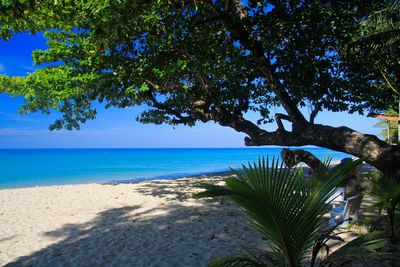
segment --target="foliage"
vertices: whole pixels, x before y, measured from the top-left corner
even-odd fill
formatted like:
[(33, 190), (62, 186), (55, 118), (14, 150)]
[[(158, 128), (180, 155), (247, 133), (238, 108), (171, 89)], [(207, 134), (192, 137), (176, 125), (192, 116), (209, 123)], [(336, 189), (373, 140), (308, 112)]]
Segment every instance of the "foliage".
[(400, 193), (400, 186), (396, 179), (392, 175), (384, 173), (385, 174), (376, 175), (371, 177), (372, 187), (370, 194), (373, 198), (375, 202), (372, 204), (371, 209), (376, 209), (381, 215), (383, 211), (386, 214), (390, 228), (390, 236), (393, 241), (399, 237), (397, 228), (400, 226), (396, 223), (396, 219), (399, 215)]
[[(366, 109), (383, 109), (395, 102), (389, 89), (369, 70), (351, 70), (341, 55), (343, 44), (348, 43), (359, 30), (358, 20), (385, 6), (385, 1), (263, 1), (248, 0), (243, 4), (238, 1), (221, 0), (183, 1), (132, 1), (88, 0), (54, 1), (2, 0), (0, 6), (0, 36), (6, 40), (21, 32), (28, 31), (35, 34), (42, 34), (47, 40), (48, 49), (33, 51), (34, 63), (42, 68), (22, 78), (2, 76), (0, 80), (0, 90), (25, 97), (24, 112), (60, 110), (64, 116), (53, 124), (52, 129), (65, 128), (69, 129), (78, 128), (80, 124), (97, 116), (93, 103), (104, 102), (108, 106), (124, 107), (143, 104), (149, 108), (137, 118), (142, 122), (194, 125), (198, 121), (214, 121), (225, 125), (227, 116), (240, 116), (251, 110), (259, 113), (259, 123), (272, 122), (274, 106), (284, 105), (280, 92), (286, 91), (294, 105), (301, 107), (309, 106), (316, 113), (321, 110), (362, 112)], [(273, 75), (268, 75), (266, 68), (273, 71)], [(265, 58), (260, 62), (260, 50)]]
[[(252, 254), (248, 257), (241, 255), (219, 259), (214, 262), (215, 266), (266, 266), (270, 264), (279, 265), (298, 266), (306, 261), (306, 254), (312, 250), (315, 255), (324, 247), (326, 237), (337, 238), (329, 231), (322, 237), (320, 232), (325, 229), (327, 222), (322, 220), (322, 216), (329, 207), (329, 198), (333, 195), (336, 188), (345, 184), (347, 175), (362, 161), (348, 162), (327, 172), (325, 165), (316, 170), (308, 181), (300, 169), (290, 170), (285, 168), (273, 160), (270, 166), (268, 160), (260, 160), (252, 165), (243, 166), (243, 172), (237, 172), (237, 177), (225, 179), (226, 187), (213, 185), (201, 185), (206, 191), (196, 194), (196, 198), (223, 196), (228, 196), (248, 214), (255, 228), (266, 238), (271, 241), (271, 250), (259, 255)], [(371, 242), (367, 247), (378, 244), (367, 238)], [(361, 239), (353, 242), (359, 242), (363, 243)]]
[[(398, 138), (398, 123), (394, 121), (382, 121), (378, 123), (373, 126), (378, 127), (385, 128), (378, 134), (384, 138), (385, 142), (390, 143), (396, 143), (396, 141)], [(394, 116), (398, 116), (398, 114), (394, 109), (390, 109), (384, 113), (385, 115)], [(391, 131), (391, 135), (389, 138), (388, 133), (388, 127), (390, 127)], [(390, 141), (389, 139), (390, 137)]]
[(326, 225), (326, 227), (321, 227), (321, 229), (319, 229), (318, 234), (315, 239), (313, 243), (311, 259), (311, 267), (313, 266), (318, 256), (322, 250), (323, 249), (325, 249), (326, 253), (327, 257), (328, 256), (330, 252), (330, 248), (328, 244), (329, 241), (333, 240), (341, 242), (345, 242), (345, 240), (339, 236), (345, 232), (343, 231), (336, 231), (338, 226), (341, 224), (339, 224), (333, 227)]
[[(387, 0), (365, 1), (353, 0), (347, 1), (291, 0), (261, 1), (213, 0), (159, 1), (131, 0), (45, 0), (41, 1), (19, 0), (2, 0), (0, 7), (0, 37), (6, 40), (22, 32), (41, 34), (47, 39), (48, 49), (33, 51), (33, 61), (40, 68), (24, 77), (0, 76), (0, 92), (24, 96), (25, 102), (21, 112), (49, 112), (59, 109), (61, 116), (49, 129), (79, 129), (81, 124), (96, 117), (96, 107), (100, 102), (107, 107), (123, 108), (138, 105), (144, 106), (137, 119), (142, 123), (194, 125), (199, 122), (213, 122), (246, 134), (245, 144), (249, 146), (273, 145), (286, 146), (314, 145), (344, 152), (361, 158), (381, 170), (390, 169), (400, 178), (400, 167), (393, 162), (400, 158), (400, 147), (388, 145), (374, 136), (361, 134), (347, 127), (335, 127), (314, 123), (320, 110), (357, 112), (385, 110), (398, 104), (393, 91), (384, 77), (373, 68), (373, 60), (356, 53), (349, 57), (344, 48), (352, 45), (363, 30), (364, 22), (377, 12), (384, 12), (389, 5)], [(276, 121), (277, 128), (272, 131), (260, 124)], [(283, 107), (282, 113), (277, 112), (277, 107)], [(308, 119), (305, 109), (309, 108)], [(393, 21), (398, 21), (395, 15)]]
[[(400, 14), (400, 2), (396, 0), (388, 0), (386, 4), (386, 8), (375, 11), (360, 23), (360, 32), (358, 37), (354, 41), (350, 43), (348, 55), (353, 63), (361, 68), (368, 68), (376, 71), (377, 75), (381, 75), (389, 87), (398, 95), (400, 95)], [(391, 107), (397, 107), (397, 105)]]
[(368, 256), (376, 256), (377, 250), (382, 248), (386, 244), (387, 240), (384, 238), (380, 232), (375, 231), (361, 236), (349, 242), (344, 245), (339, 249), (335, 251), (322, 261), (321, 264), (323, 266), (330, 266), (334, 263), (340, 261), (342, 266), (346, 266), (346, 264), (350, 263), (355, 261), (353, 260), (363, 256), (365, 257), (368, 253)]

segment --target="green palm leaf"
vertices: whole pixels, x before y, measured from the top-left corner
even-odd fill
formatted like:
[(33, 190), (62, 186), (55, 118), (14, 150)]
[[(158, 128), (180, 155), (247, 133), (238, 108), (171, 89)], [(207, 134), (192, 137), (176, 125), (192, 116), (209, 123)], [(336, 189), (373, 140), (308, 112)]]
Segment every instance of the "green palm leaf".
[(331, 262), (335, 262), (338, 258), (342, 261), (352, 260), (355, 256), (360, 255), (364, 255), (368, 254), (373, 255), (377, 252), (375, 251), (385, 245), (387, 241), (380, 232), (372, 232), (365, 235), (363, 235), (349, 242), (332, 253), (326, 258), (322, 261), (320, 265), (325, 266), (329, 266)]
[(395, 219), (398, 205), (400, 204), (400, 186), (397, 180), (392, 175), (388, 174), (382, 174), (371, 178), (372, 188), (370, 194), (375, 201), (375, 203), (370, 208), (377, 209), (380, 214), (384, 210), (389, 220), (392, 241), (397, 238), (396, 229), (396, 223)]
[(291, 171), (273, 158), (271, 163), (268, 159), (261, 159), (256, 163), (243, 166), (243, 170), (235, 173), (237, 177), (225, 179), (226, 187), (219, 186), (201, 185), (207, 191), (194, 195), (195, 198), (226, 195), (242, 208), (250, 217), (255, 228), (273, 243), (274, 254), (280, 253), (286, 260), (288, 266), (297, 266), (304, 257), (305, 253), (311, 248), (321, 225), (321, 218), (329, 205), (328, 200), (335, 193), (335, 189), (343, 184), (347, 176), (361, 161), (349, 162), (340, 167), (336, 167), (329, 171), (323, 166), (315, 171), (311, 178), (305, 178), (303, 172), (298, 169)]

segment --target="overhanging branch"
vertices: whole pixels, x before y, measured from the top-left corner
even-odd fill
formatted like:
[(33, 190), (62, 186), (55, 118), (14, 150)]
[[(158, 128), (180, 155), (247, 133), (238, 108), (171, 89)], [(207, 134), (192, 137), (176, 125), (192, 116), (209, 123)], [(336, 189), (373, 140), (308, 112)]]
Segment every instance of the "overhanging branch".
[[(159, 102), (153, 94), (152, 91), (147, 91), (142, 94), (146, 96), (146, 97), (152, 104), (152, 106), (167, 113), (176, 117), (175, 119), (172, 119), (172, 123), (177, 124), (191, 124), (195, 122), (194, 118), (190, 116), (186, 116), (182, 115), (182, 113), (163, 103)], [(145, 81), (153, 87), (153, 88), (157, 90), (161, 88), (160, 86), (149, 80)]]
[(321, 103), (316, 103), (313, 110), (311, 111), (310, 116), (310, 124), (314, 124), (315, 119), (317, 115), (319, 112), (320, 110), (321, 112)]
[[(250, 121), (246, 120), (242, 115), (238, 116), (234, 116), (228, 113), (221, 116), (215, 116), (213, 119), (218, 123), (223, 126), (231, 127), (237, 131), (244, 133), (248, 135), (245, 139), (245, 145), (248, 146), (274, 145), (291, 146), (298, 146), (307, 145), (306, 140), (299, 138), (297, 133), (290, 132), (286, 131), (279, 131), (269, 132), (259, 127)], [(219, 114), (223, 114), (221, 111)]]
[(282, 120), (286, 120), (292, 122), (291, 118), (288, 116), (284, 114), (278, 113), (275, 114), (275, 119), (277, 123), (278, 127), (278, 130), (282, 131), (286, 131), (282, 122)]
[(286, 166), (290, 168), (295, 166), (296, 165), (301, 162), (303, 162), (310, 167), (310, 168), (314, 170), (320, 167), (324, 166), (320, 160), (314, 155), (308, 151), (302, 150), (290, 150), (286, 148), (283, 148), (281, 152), (281, 157), (284, 162), (285, 162)]
[(221, 18), (221, 20), (225, 26), (231, 33), (233, 38), (239, 41), (244, 48), (250, 51), (255, 61), (258, 62), (260, 70), (266, 77), (272, 89), (282, 104), (287, 113), (292, 119), (294, 129), (307, 124), (308, 123), (286, 90), (284, 89), (276, 75), (270, 62), (265, 56), (266, 52), (260, 42), (256, 40), (251, 40), (250, 35), (242, 20), (242, 12), (238, 21), (234, 21), (231, 15), (223, 11), (221, 11), (214, 5), (212, 1), (207, 0), (205, 2), (212, 10), (215, 14)]

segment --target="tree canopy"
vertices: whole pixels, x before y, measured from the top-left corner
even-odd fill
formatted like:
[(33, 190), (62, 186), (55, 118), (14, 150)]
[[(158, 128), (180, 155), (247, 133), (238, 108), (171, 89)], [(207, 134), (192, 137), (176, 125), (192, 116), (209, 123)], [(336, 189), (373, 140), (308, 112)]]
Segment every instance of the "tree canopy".
[[(139, 117), (142, 122), (182, 124), (192, 125), (198, 120), (217, 120), (221, 111), (244, 113), (250, 109), (260, 112), (260, 122), (270, 122), (272, 118), (270, 113), (271, 107), (281, 104), (273, 86), (278, 86), (287, 91), (294, 103), (299, 106), (311, 105), (314, 110), (327, 109), (333, 111), (363, 112), (367, 109), (384, 109), (393, 99), (392, 94), (369, 72), (358, 73), (349, 72), (346, 63), (340, 59), (340, 49), (344, 43), (349, 42), (358, 29), (356, 22), (378, 5), (358, 6), (356, 1), (327, 1), (249, 1), (245, 6), (235, 1), (45, 1), (3, 1), (1, 12), (1, 36), (6, 39), (21, 31), (44, 32), (49, 49), (34, 51), (33, 56), (35, 64), (46, 66), (22, 79), (12, 79), (11, 85), (3, 88), (15, 94), (23, 94), (27, 99), (26, 111), (58, 109), (64, 113), (64, 117), (56, 123), (55, 127), (77, 128), (80, 122), (93, 118), (95, 113), (90, 107), (94, 100), (105, 102), (110, 106), (124, 107), (144, 103), (151, 107)], [(264, 56), (278, 84), (271, 83), (263, 70), (258, 67), (260, 55)]]
[[(395, 0), (388, 1), (385, 8), (374, 11), (359, 23), (360, 27), (359, 34), (355, 36), (354, 41), (350, 42), (347, 47), (347, 52), (348, 62), (352, 63), (353, 68), (360, 69), (364, 69), (364, 71), (375, 71), (380, 74), (394, 94), (400, 97), (400, 12), (400, 2)], [(398, 105), (395, 105), (397, 110)]]
[[(163, 123), (193, 125), (199, 121), (212, 121), (247, 134), (246, 145), (299, 145), (314, 144), (362, 156), (370, 148), (361, 146), (354, 152), (348, 142), (372, 142), (371, 138), (344, 128), (337, 129), (337, 134), (354, 140), (339, 139), (335, 144), (328, 144), (329, 137), (328, 128), (314, 127), (314, 119), (320, 110), (360, 112), (386, 109), (397, 101), (380, 74), (371, 68), (357, 67), (344, 51), (360, 32), (360, 23), (373, 12), (387, 7), (388, 1), (321, 1), (317, 0), (295, 1), (268, 1), (206, 0), (173, 1), (47, 0), (3, 0), (0, 9), (0, 36), (6, 40), (19, 32), (44, 33), (49, 49), (33, 51), (34, 62), (42, 68), (24, 77), (0, 77), (1, 90), (16, 95), (24, 95), (26, 102), (23, 112), (60, 110), (63, 115), (50, 128), (77, 128), (88, 119), (94, 119), (96, 112), (92, 105), (98, 101), (110, 106), (123, 107), (144, 104), (149, 108), (137, 118), (144, 123)], [(266, 132), (260, 124), (277, 122), (277, 132)], [(245, 118), (248, 111), (258, 112), (259, 119), (256, 123)], [(274, 114), (275, 106), (283, 106), (286, 114)], [(310, 115), (307, 119), (301, 111), (301, 107), (310, 107)], [(289, 120), (293, 129), (285, 129), (281, 120)], [(374, 139), (376, 149), (386, 145)], [(376, 159), (367, 153), (371, 161)]]

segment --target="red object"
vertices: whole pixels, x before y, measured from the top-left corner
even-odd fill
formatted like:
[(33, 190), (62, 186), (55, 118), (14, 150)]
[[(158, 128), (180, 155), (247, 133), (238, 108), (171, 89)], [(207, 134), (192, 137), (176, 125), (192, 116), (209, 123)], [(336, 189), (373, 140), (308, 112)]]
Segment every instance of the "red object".
[(381, 114), (370, 113), (369, 115), (368, 113), (368, 117), (373, 117), (378, 118), (383, 120), (396, 121), (400, 121), (400, 117), (396, 116), (392, 116)]

